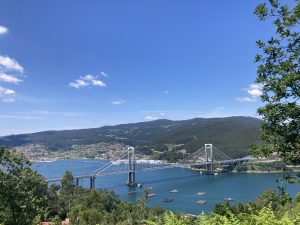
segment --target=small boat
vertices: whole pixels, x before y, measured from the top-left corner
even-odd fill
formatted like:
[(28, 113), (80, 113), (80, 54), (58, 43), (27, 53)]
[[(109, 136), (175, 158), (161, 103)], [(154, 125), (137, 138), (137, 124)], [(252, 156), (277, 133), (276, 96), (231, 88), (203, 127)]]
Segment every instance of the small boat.
[(226, 201), (233, 201), (235, 199), (228, 197), (223, 199)]
[(166, 198), (165, 197), (164, 202), (172, 202), (174, 200), (171, 198)]
[(206, 204), (208, 202), (204, 200), (199, 200), (195, 203), (202, 205)]
[(132, 195), (136, 193), (136, 191), (130, 191), (129, 190), (128, 195)]
[(206, 192), (199, 192), (196, 194), (202, 196), (206, 194)]
[(175, 189), (174, 189), (169, 192), (174, 193), (176, 193), (180, 191), (176, 189)]
[(153, 197), (157, 195), (158, 194), (153, 193), (149, 193), (148, 195), (147, 193), (147, 197)]

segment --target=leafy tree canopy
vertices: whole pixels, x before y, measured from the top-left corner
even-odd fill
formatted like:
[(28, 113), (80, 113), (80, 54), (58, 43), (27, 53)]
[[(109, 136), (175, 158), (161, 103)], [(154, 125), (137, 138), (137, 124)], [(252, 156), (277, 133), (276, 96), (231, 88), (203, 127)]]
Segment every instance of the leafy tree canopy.
[(74, 193), (75, 187), (74, 178), (71, 172), (72, 171), (66, 171), (63, 177), (61, 184), (61, 195), (65, 197), (69, 197)]
[(21, 156), (2, 147), (0, 147), (0, 221), (5, 225), (21, 225), (19, 224), (27, 225), (36, 224), (46, 217), (48, 212), (47, 203), (47, 184), (42, 176), (33, 171), (29, 167), (30, 163)]
[(300, 0), (290, 1), (289, 5), (280, 3), (278, 0), (270, 0), (266, 3), (258, 4), (254, 12), (261, 21), (271, 20), (275, 28), (274, 34), (266, 41), (258, 40), (256, 45), (260, 48), (260, 53), (256, 55), (255, 61), (258, 65), (256, 82), (262, 87), (262, 93), (261, 98), (265, 106), (258, 108), (258, 113), (264, 119), (261, 127), (262, 133), (261, 137), (266, 143), (260, 147), (253, 146), (253, 153), (259, 156), (266, 156), (276, 153), (286, 161), (295, 164), (300, 164), (300, 108), (299, 104), (300, 94)]

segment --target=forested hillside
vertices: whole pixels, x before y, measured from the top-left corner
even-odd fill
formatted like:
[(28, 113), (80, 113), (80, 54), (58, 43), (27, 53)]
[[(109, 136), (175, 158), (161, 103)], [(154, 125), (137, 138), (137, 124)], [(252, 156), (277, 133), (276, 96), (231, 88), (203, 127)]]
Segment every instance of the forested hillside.
[(73, 130), (53, 131), (49, 131), (27, 134), (6, 136), (0, 138), (0, 145), (4, 145), (10, 147), (15, 147), (30, 144), (38, 144), (43, 145), (48, 151), (62, 151), (72, 149), (72, 145), (85, 145), (94, 144), (102, 142), (111, 144), (120, 143), (134, 146), (145, 153), (149, 153), (152, 150), (163, 152), (186, 150), (188, 152), (192, 152), (200, 148), (206, 143), (211, 143), (224, 152), (233, 157), (242, 156), (249, 154), (248, 145), (260, 143), (258, 141), (260, 120), (255, 118), (247, 117), (229, 117), (227, 118), (211, 118), (207, 119), (201, 118), (180, 121), (162, 120), (158, 120), (146, 122), (108, 126), (97, 128)]

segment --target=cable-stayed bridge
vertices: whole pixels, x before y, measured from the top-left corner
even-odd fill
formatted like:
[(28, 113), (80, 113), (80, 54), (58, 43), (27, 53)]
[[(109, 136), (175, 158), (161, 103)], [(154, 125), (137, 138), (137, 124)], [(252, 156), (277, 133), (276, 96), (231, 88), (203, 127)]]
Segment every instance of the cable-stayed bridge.
[[(252, 159), (249, 157), (233, 159), (228, 156), (215, 147), (211, 144), (205, 144), (202, 148), (198, 150), (191, 154), (187, 154), (185, 158), (181, 160), (177, 163), (168, 163), (163, 161), (151, 160), (136, 160), (136, 153), (134, 147), (129, 147), (126, 153), (122, 155), (115, 161), (110, 161), (100, 167), (96, 170), (89, 174), (74, 176), (77, 185), (79, 185), (79, 181), (83, 179), (90, 179), (90, 188), (95, 188), (95, 180), (97, 176), (106, 176), (120, 174), (128, 174), (128, 180), (127, 182), (129, 186), (136, 186), (136, 181), (135, 176), (136, 172), (145, 171), (149, 171), (165, 169), (170, 168), (181, 168), (200, 167), (204, 167), (204, 171), (208, 174), (212, 174), (216, 165), (227, 165), (246, 162)], [(57, 178), (52, 178), (46, 179), (48, 183), (51, 182), (57, 182), (62, 180), (62, 176)]]

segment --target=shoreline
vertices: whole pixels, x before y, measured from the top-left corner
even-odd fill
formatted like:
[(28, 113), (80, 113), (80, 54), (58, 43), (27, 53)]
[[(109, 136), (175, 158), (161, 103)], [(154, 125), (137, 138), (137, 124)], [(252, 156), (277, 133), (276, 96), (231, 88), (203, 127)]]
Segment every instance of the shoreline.
[[(295, 173), (300, 172), (300, 169), (295, 169), (297, 170), (287, 171), (279, 170), (267, 171), (255, 170), (243, 171), (237, 172), (239, 171), (229, 171), (223, 173), (240, 173), (257, 174), (265, 174), (282, 173)], [(192, 171), (204, 171), (204, 170), (192, 168), (185, 168), (188, 169)]]

